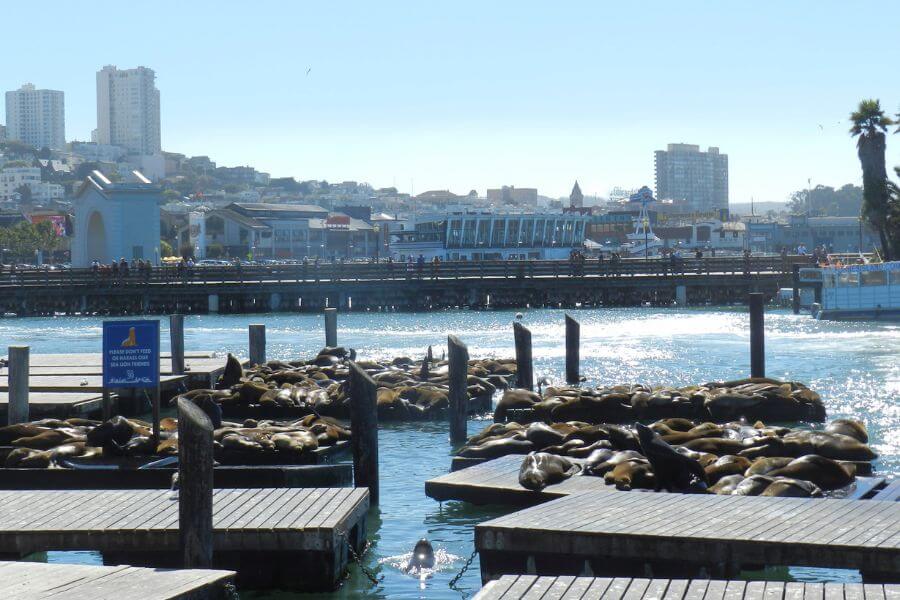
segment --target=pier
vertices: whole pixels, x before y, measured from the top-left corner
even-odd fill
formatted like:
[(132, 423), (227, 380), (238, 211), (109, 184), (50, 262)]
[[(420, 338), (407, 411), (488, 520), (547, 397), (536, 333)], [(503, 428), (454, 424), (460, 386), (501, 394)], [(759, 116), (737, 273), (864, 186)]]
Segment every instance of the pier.
[(100, 566), (2, 561), (0, 565), (0, 597), (19, 600), (36, 600), (50, 598), (57, 600), (103, 599), (128, 600), (182, 600), (227, 599), (227, 588), (232, 585), (234, 573), (230, 571), (197, 569), (155, 569), (127, 566)]
[(893, 501), (874, 501), (644, 493), (610, 491), (574, 494), (479, 524), (475, 529), (475, 545), (480, 555), (483, 581), (505, 574), (572, 575), (590, 573), (641, 574), (648, 568), (656, 575), (699, 573), (703, 569), (717, 576), (732, 576), (744, 568), (761, 565), (830, 567), (861, 570), (864, 578), (879, 581), (900, 581), (900, 503)]
[[(308, 590), (332, 590), (347, 568), (350, 544), (360, 549), (365, 539), (365, 521), (369, 503), (368, 490), (356, 488), (217, 489), (213, 493), (213, 525), (214, 567), (237, 571), (238, 587), (262, 588), (277, 587)], [(57, 490), (53, 491), (0, 491), (0, 553), (9, 556), (21, 556), (42, 550), (92, 550), (102, 552), (106, 562), (166, 567), (181, 565), (179, 546), (179, 500), (166, 490), (88, 491)]]
[(558, 577), (540, 577), (533, 575), (507, 575), (488, 583), (472, 600), (594, 600), (602, 598), (606, 600), (774, 600), (812, 600), (835, 599), (858, 600), (896, 600), (900, 595), (900, 585), (817, 583), (769, 581), (660, 579), (617, 577), (606, 578), (562, 576)]
[(348, 310), (419, 310), (450, 307), (493, 308), (568, 306), (618, 306), (690, 304), (696, 305), (744, 303), (749, 292), (758, 291), (773, 299), (779, 288), (792, 285), (793, 264), (809, 265), (808, 257), (744, 257), (654, 259), (591, 260), (578, 267), (566, 261), (461, 261), (421, 266), (410, 263), (335, 263), (224, 267), (196, 267), (179, 271), (172, 267), (154, 268), (150, 273), (113, 276), (82, 269), (58, 271), (26, 270), (0, 273), (0, 313), (17, 315), (82, 314), (161, 314), (170, 313), (319, 312), (325, 308)]

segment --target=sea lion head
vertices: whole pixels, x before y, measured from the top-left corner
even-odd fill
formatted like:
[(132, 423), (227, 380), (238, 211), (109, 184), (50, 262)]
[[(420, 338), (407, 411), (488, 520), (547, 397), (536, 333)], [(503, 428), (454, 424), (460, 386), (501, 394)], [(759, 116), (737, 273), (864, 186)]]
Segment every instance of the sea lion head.
[(432, 569), (435, 564), (435, 559), (434, 550), (431, 544), (426, 538), (422, 538), (416, 544), (406, 570), (409, 572), (425, 569)]

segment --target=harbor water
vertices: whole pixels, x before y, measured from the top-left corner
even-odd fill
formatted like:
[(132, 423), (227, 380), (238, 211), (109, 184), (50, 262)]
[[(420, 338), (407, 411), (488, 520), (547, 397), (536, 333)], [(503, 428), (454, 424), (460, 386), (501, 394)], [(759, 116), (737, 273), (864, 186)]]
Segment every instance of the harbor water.
[[(296, 598), (457, 598), (470, 596), (481, 586), (477, 558), (453, 590), (448, 585), (472, 554), (473, 525), (511, 510), (503, 507), (478, 507), (458, 502), (439, 503), (424, 496), (424, 481), (448, 471), (452, 453), (446, 423), (383, 424), (380, 431), (381, 504), (369, 517), (370, 549), (362, 561), (381, 581), (374, 587), (356, 565), (338, 593)], [(881, 455), (875, 464), (877, 475), (900, 477), (900, 324), (873, 322), (826, 322), (781, 311), (766, 313), (766, 363), (768, 376), (802, 381), (821, 394), (831, 418), (848, 415), (866, 422), (873, 448)], [(680, 385), (745, 377), (749, 372), (749, 333), (747, 309), (630, 309), (570, 310), (581, 323), (581, 370), (589, 385), (631, 382)], [(471, 357), (513, 357), (512, 323), (515, 311), (445, 311), (426, 313), (361, 313), (339, 315), (339, 344), (356, 348), (360, 358), (422, 357), (429, 344), (440, 358), (449, 332), (467, 342)], [(268, 359), (307, 357), (319, 350), (325, 339), (320, 315), (269, 314), (188, 316), (185, 320), (186, 350), (212, 350), (247, 355), (247, 324), (265, 323)], [(0, 320), (0, 345), (27, 344), (33, 353), (100, 352), (101, 318), (58, 317)], [(558, 383), (564, 380), (564, 312), (557, 310), (523, 310), (523, 320), (533, 333), (535, 373)], [(418, 539), (427, 536), (438, 552), (438, 566), (429, 577), (405, 575), (399, 567)], [(859, 581), (858, 572), (798, 568), (766, 575), (804, 580)], [(57, 562), (99, 562), (94, 553), (49, 553), (49, 560)], [(241, 598), (292, 598), (290, 594), (242, 592)], [(470, 420), (469, 430), (472, 434), (488, 424), (487, 418)], [(167, 320), (163, 318), (163, 348), (167, 347)]]

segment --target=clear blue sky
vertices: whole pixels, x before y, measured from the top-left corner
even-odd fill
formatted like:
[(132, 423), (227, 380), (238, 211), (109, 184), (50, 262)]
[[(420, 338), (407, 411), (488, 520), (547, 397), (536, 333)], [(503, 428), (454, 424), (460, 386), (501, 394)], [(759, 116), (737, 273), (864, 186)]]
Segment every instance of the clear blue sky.
[[(276, 176), (359, 181), (406, 190), (449, 189), (462, 193), (507, 184), (536, 188), (548, 196), (567, 194), (576, 178), (586, 193), (606, 193), (611, 186), (653, 185), (653, 151), (672, 141), (716, 146), (730, 156), (730, 201), (781, 201), (808, 182), (836, 185), (861, 181), (854, 143), (847, 134), (847, 116), (861, 97), (877, 97), (892, 114), (900, 108), (900, 2), (866, 2), (867, 11), (832, 1), (676, 2), (320, 2), (181, 2), (20, 3), (3, 29), (0, 90), (15, 89), (24, 82), (66, 91), (67, 138), (88, 139), (95, 122), (95, 72), (106, 63), (126, 68), (142, 65), (155, 69), (162, 102), (162, 137), (164, 150), (209, 155), (221, 165), (249, 164)], [(900, 135), (889, 137), (888, 165), (900, 164)]]

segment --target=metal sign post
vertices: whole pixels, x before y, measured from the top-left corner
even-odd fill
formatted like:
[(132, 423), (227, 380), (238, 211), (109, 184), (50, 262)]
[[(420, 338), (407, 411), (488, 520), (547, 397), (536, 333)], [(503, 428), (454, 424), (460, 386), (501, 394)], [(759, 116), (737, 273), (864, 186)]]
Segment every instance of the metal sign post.
[(160, 328), (158, 320), (131, 320), (127, 321), (103, 321), (103, 376), (104, 398), (108, 395), (109, 389), (118, 388), (136, 388), (149, 389), (152, 397), (153, 425), (153, 438), (157, 445), (159, 441), (160, 394)]

